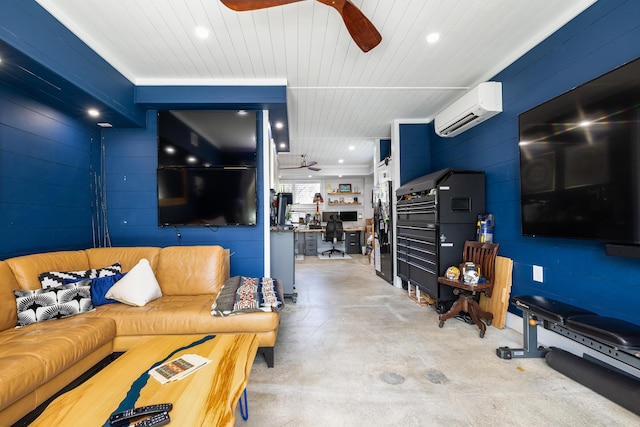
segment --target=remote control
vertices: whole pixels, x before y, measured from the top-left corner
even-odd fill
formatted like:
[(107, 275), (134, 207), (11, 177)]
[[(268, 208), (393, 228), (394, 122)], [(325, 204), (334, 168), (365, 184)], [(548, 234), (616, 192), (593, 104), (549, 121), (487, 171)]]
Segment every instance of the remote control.
[(172, 403), (164, 403), (162, 404), (158, 404), (145, 406), (127, 410), (118, 413), (112, 414), (109, 420), (111, 426), (116, 427), (128, 425), (133, 420), (146, 416), (153, 415), (158, 413), (171, 411), (172, 407)]
[(152, 416), (133, 425), (133, 427), (159, 427), (167, 424), (170, 422), (170, 418), (167, 412), (162, 412)]

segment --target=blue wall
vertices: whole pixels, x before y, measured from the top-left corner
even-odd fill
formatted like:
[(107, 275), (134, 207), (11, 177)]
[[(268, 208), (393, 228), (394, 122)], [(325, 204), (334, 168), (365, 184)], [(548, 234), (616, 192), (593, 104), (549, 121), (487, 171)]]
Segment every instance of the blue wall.
[[(156, 111), (148, 111), (146, 129), (104, 130), (107, 207), (107, 216), (112, 246), (220, 245), (231, 250), (231, 274), (258, 277), (263, 275), (264, 244), (263, 233), (264, 221), (259, 213), (256, 227), (181, 227), (177, 229), (170, 227), (159, 227), (157, 217), (157, 194), (156, 181), (157, 159), (157, 119)], [(258, 141), (258, 177), (263, 175), (262, 136), (259, 132)], [(262, 212), (264, 205), (262, 195), (264, 186), (262, 180), (258, 179), (258, 212)], [(262, 130), (262, 113), (258, 112), (258, 128)]]
[(429, 173), (431, 168), (430, 155), (430, 146), (432, 126), (428, 124), (418, 123), (401, 123), (399, 127), (400, 151), (400, 181), (397, 185), (401, 186), (414, 179)]
[[(639, 56), (640, 52), (640, 1), (609, 0), (597, 3), (491, 80), (503, 82), (503, 113), (454, 138), (442, 138), (432, 135), (432, 154), (433, 170), (451, 167), (481, 170), (486, 171), (487, 185), (487, 211), (496, 215), (495, 241), (501, 244), (500, 254), (514, 259), (513, 294), (541, 294), (592, 309), (602, 315), (614, 316), (640, 324), (640, 260), (605, 256), (603, 243), (576, 240), (522, 237), (520, 227), (519, 165), (518, 150), (518, 114)], [(544, 267), (544, 283), (532, 281), (532, 265)]]
[(52, 250), (79, 249), (92, 246), (90, 172), (91, 128), (0, 84), (0, 237), (0, 259), (31, 253)]

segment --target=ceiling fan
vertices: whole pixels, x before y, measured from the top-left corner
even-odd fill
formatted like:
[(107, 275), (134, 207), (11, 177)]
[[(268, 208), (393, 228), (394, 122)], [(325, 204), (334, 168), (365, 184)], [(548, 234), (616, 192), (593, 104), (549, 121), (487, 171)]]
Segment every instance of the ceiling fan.
[[(382, 38), (380, 34), (375, 27), (363, 13), (349, 0), (315, 0), (319, 2), (332, 7), (339, 12), (353, 40), (360, 48), (363, 52), (367, 52), (375, 47), (381, 42)], [(236, 11), (248, 11), (277, 6), (293, 3), (306, 0), (221, 0), (222, 3), (229, 8)]]
[(301, 162), (300, 166), (279, 168), (282, 170), (289, 169), (299, 169), (306, 168), (313, 171), (319, 171), (322, 169), (315, 167), (314, 167), (317, 163), (318, 162), (314, 161), (307, 162), (306, 158), (306, 154), (302, 154), (301, 157)]

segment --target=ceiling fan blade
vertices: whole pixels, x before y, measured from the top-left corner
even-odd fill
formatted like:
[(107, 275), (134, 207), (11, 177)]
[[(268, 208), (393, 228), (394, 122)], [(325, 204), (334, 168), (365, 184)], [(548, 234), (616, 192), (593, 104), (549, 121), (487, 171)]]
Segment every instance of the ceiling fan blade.
[(308, 166), (308, 169), (314, 171), (320, 171), (321, 169), (319, 168)]
[(306, 164), (307, 167), (314, 166), (318, 163), (316, 161), (312, 161), (307, 163)]
[(338, 11), (342, 17), (346, 27), (355, 43), (358, 45), (363, 52), (367, 52), (377, 46), (381, 41), (382, 37), (375, 27), (367, 17), (352, 3), (348, 0), (316, 0), (324, 4), (332, 7)]
[(221, 0), (222, 3), (227, 7), (235, 11), (248, 11), (272, 7), (279, 6), (296, 2), (303, 1), (305, 0)]

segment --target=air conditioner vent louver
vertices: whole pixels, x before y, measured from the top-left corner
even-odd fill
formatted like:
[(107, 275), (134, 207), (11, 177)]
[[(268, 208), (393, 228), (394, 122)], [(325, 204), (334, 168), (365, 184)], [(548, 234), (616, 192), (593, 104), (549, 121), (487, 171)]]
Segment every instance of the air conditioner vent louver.
[(470, 113), (441, 131), (443, 135), (448, 135), (452, 133), (471, 122), (472, 122), (478, 118), (477, 114)]
[(437, 134), (443, 137), (453, 137), (497, 114), (502, 111), (502, 84), (499, 82), (484, 82), (472, 89), (448, 107), (438, 114), (435, 118), (435, 129)]

